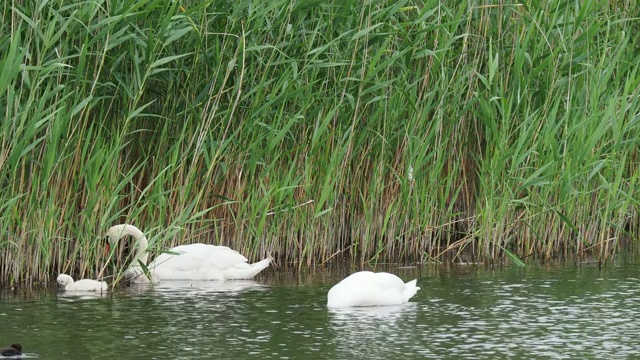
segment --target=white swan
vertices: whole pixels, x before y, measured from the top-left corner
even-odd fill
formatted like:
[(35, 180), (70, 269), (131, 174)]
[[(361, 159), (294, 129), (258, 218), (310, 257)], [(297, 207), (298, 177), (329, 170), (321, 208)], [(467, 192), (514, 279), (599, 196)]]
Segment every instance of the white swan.
[(74, 281), (72, 277), (66, 274), (60, 274), (57, 278), (57, 283), (61, 285), (66, 291), (81, 291), (98, 292), (107, 291), (108, 287), (107, 282), (88, 279)]
[(396, 305), (405, 303), (416, 294), (420, 287), (416, 287), (417, 280), (413, 280), (406, 283), (395, 275), (384, 272), (376, 273), (368, 271), (361, 271), (352, 274), (333, 286), (328, 293), (328, 298), (327, 307), (375, 306)]
[(270, 264), (273, 258), (269, 257), (253, 264), (248, 264), (248, 259), (236, 251), (224, 246), (207, 245), (201, 243), (177, 246), (160, 255), (146, 266), (151, 276), (151, 280), (146, 276), (139, 262), (147, 264), (148, 256), (147, 250), (148, 241), (143, 232), (133, 225), (125, 224), (113, 226), (107, 230), (106, 235), (110, 245), (114, 246), (122, 237), (131, 236), (137, 241), (136, 254), (131, 265), (125, 272), (125, 277), (136, 283), (157, 282), (163, 280), (238, 280), (251, 279)]

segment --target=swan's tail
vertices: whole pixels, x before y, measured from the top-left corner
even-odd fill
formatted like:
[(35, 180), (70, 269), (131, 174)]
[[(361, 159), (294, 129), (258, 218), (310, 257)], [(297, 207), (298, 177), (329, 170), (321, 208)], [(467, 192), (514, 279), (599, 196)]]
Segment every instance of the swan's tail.
[(224, 279), (229, 280), (238, 280), (251, 279), (268, 266), (273, 258), (269, 257), (257, 262), (252, 264), (244, 263), (239, 264), (227, 269), (223, 271), (224, 275)]
[(420, 288), (420, 287), (416, 286), (417, 282), (417, 279), (415, 279), (406, 283), (405, 282), (405, 287), (402, 294), (403, 302), (408, 302), (410, 298), (414, 296)]

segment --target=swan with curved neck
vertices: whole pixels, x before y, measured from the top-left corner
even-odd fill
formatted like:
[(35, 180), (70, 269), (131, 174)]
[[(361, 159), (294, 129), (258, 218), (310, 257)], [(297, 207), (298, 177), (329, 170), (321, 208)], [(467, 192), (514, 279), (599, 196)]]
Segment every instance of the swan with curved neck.
[(148, 240), (141, 230), (131, 224), (122, 224), (113, 226), (107, 230), (106, 235), (111, 246), (115, 246), (119, 240), (127, 236), (133, 237), (136, 242), (136, 248), (133, 262), (125, 272), (125, 277), (136, 283), (155, 282), (166, 280), (214, 280), (251, 279), (270, 264), (272, 259), (269, 257), (253, 264), (248, 264), (248, 259), (236, 251), (224, 246), (209, 245), (200, 243), (187, 245), (182, 245), (169, 249), (169, 253), (163, 253), (146, 266), (152, 278), (146, 277), (140, 263), (147, 264), (148, 258)]
[(152, 272), (152, 279), (148, 278), (140, 264), (140, 263), (147, 264), (148, 262), (148, 254), (147, 250), (148, 246), (148, 240), (142, 231), (133, 225), (124, 224), (120, 224), (111, 227), (107, 230), (106, 235), (110, 247), (114, 247), (119, 240), (127, 236), (131, 236), (136, 242), (136, 248), (134, 257), (131, 264), (124, 274), (126, 279), (130, 280), (136, 283), (158, 282), (158, 279), (154, 277)]

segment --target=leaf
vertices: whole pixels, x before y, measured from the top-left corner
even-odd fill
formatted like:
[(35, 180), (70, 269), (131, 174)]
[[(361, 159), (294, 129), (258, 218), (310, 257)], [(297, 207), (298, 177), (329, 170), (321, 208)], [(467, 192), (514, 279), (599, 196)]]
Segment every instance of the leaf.
[(176, 55), (165, 57), (157, 60), (153, 62), (150, 66), (151, 69), (155, 68), (170, 62), (190, 55), (194, 53), (190, 52), (188, 53), (187, 53)]
[(357, 32), (357, 33), (353, 35), (351, 40), (355, 40), (362, 37), (366, 35), (370, 32), (383, 25), (385, 24), (383, 23), (379, 23), (370, 26)]
[(518, 266), (525, 267), (526, 265), (518, 256), (513, 253), (502, 246), (501, 245), (497, 245), (501, 248), (500, 249), (504, 251), (507, 256), (508, 257)]
[(574, 231), (576, 235), (579, 234), (579, 231), (570, 220), (569, 218), (559, 211), (555, 209), (551, 209), (560, 217), (560, 219), (566, 224)]

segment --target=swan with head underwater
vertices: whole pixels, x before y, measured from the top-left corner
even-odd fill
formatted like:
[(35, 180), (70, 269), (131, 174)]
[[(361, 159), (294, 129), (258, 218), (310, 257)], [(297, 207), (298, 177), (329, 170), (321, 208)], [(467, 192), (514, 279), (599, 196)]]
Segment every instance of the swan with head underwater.
[(107, 282), (89, 279), (84, 279), (76, 281), (70, 276), (66, 274), (60, 274), (57, 278), (57, 283), (66, 291), (73, 291), (96, 292), (106, 292), (108, 289), (108, 284)]
[(106, 235), (110, 246), (115, 246), (118, 241), (127, 236), (133, 237), (137, 243), (133, 262), (125, 272), (125, 278), (135, 283), (157, 282), (167, 280), (199, 280), (203, 281), (214, 280), (218, 281), (251, 279), (270, 264), (272, 258), (268, 257), (250, 265), (247, 258), (238, 252), (225, 246), (220, 246), (197, 243), (188, 245), (182, 245), (171, 248), (167, 253), (162, 253), (146, 266), (152, 279), (146, 276), (140, 262), (146, 265), (148, 260), (148, 240), (141, 230), (131, 224), (122, 224), (113, 226), (107, 230)]
[(396, 275), (385, 272), (376, 273), (369, 271), (361, 271), (352, 274), (333, 286), (328, 293), (327, 302), (327, 306), (331, 308), (368, 306), (377, 306), (400, 305), (408, 302), (410, 298), (414, 296), (420, 288), (416, 284), (418, 280), (415, 279), (406, 283)]

